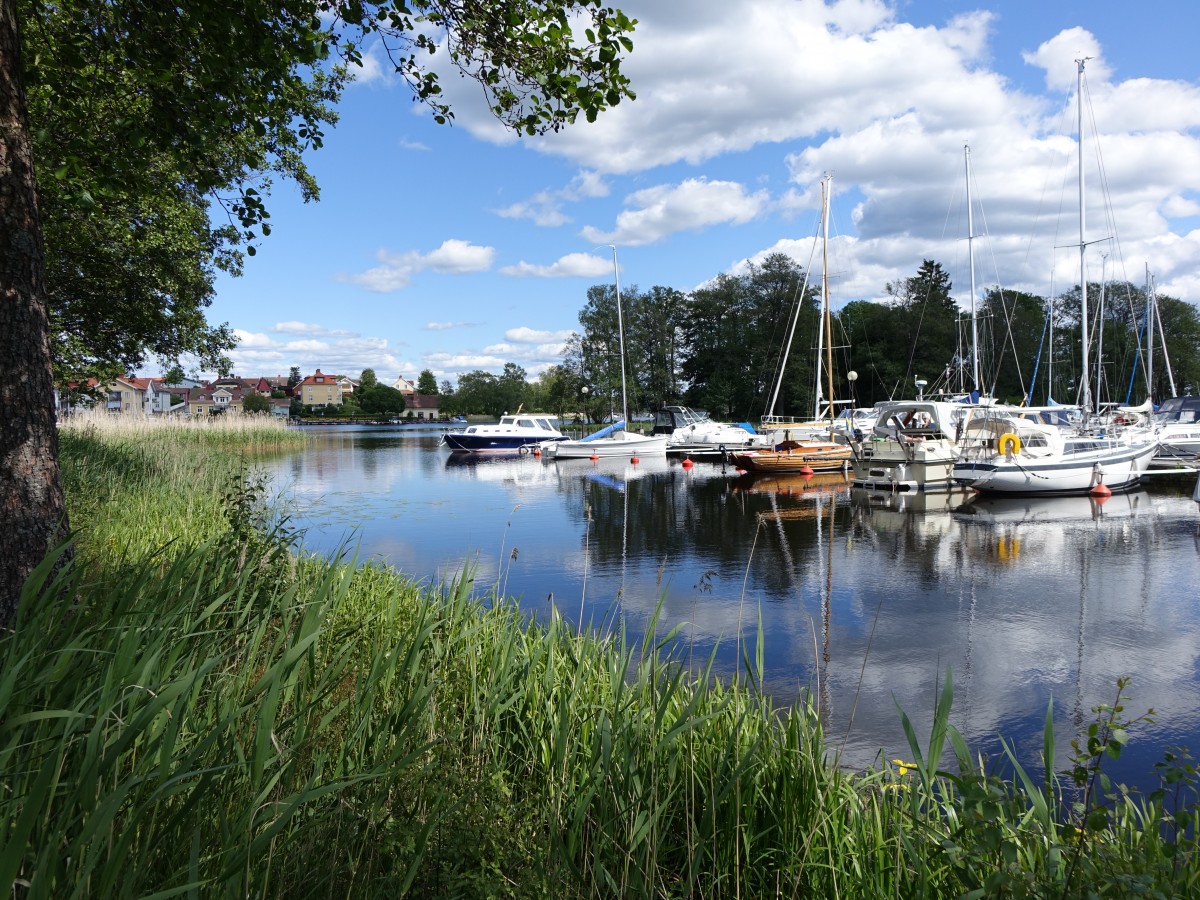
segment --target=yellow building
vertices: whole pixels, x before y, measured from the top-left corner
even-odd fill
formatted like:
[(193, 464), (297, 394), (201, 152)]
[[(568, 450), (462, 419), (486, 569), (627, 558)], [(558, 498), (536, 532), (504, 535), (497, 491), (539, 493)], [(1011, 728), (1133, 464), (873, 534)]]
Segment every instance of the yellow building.
[(304, 406), (335, 406), (340, 407), (342, 404), (343, 390), (338, 376), (323, 374), (319, 368), (314, 374), (306, 377), (298, 387), (299, 395)]

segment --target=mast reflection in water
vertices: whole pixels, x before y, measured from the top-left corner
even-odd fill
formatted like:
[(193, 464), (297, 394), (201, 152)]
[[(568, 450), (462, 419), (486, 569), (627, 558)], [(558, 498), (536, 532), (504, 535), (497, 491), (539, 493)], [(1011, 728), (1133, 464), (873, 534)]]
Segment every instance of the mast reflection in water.
[(272, 466), (308, 550), (331, 553), (344, 544), (428, 582), (445, 581), (471, 566), (481, 596), (496, 587), (538, 618), (555, 608), (570, 620), (603, 628), (623, 627), (637, 640), (661, 604), (660, 633), (680, 625), (679, 657), (704, 661), (715, 646), (722, 677), (736, 676), (743, 651), (753, 658), (761, 618), (767, 691), (781, 704), (809, 691), (822, 710), (830, 743), (848, 766), (908, 755), (897, 708), (906, 711), (920, 735), (928, 734), (935, 698), (948, 668), (956, 681), (952, 722), (975, 749), (997, 756), (999, 734), (1014, 742), (1024, 762), (1037, 769), (1046, 707), (1053, 699), (1060, 750), (1092, 719), (1092, 707), (1114, 701), (1117, 677), (1130, 676), (1128, 715), (1155, 708), (1157, 724), (1139, 728), (1113, 776), (1149, 789), (1153, 764), (1169, 746), (1200, 747), (1200, 604), (1200, 518), (1188, 484), (1113, 496), (1102, 504), (1089, 498), (969, 499), (964, 495), (875, 495), (851, 490), (842, 476), (753, 478), (705, 461), (688, 468), (675, 459), (546, 461), (530, 456), (478, 459), (450, 455), (438, 445), (438, 430), (405, 428), (310, 428), (311, 447)]

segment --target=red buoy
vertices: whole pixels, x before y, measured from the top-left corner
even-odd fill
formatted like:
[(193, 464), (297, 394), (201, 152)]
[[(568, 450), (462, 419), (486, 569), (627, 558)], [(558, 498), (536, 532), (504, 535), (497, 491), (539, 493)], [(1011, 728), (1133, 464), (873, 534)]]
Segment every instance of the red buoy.
[(640, 461), (639, 457), (635, 456), (631, 457), (631, 463), (634, 464), (638, 464)]
[(687, 469), (691, 469), (694, 465), (693, 461), (689, 458), (685, 458), (681, 464), (683, 468)]
[(591, 461), (597, 461), (599, 457), (595, 454), (593, 454), (589, 457)]
[(806, 479), (811, 477), (815, 474), (811, 467), (806, 464), (799, 470), (799, 474)]
[(1112, 491), (1105, 485), (1101, 481), (1092, 488), (1090, 492), (1092, 496), (1098, 499), (1106, 499), (1112, 496)]

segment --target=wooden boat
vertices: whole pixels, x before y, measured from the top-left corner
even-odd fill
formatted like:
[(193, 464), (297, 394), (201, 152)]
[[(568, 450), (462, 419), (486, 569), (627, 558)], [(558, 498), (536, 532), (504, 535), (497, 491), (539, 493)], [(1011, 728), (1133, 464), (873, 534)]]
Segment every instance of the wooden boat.
[(730, 487), (734, 492), (753, 494), (770, 494), (787, 497), (798, 497), (819, 493), (843, 492), (849, 489), (850, 483), (845, 472), (839, 470), (808, 474), (789, 472), (765, 473), (745, 472), (730, 482)]
[(807, 469), (813, 472), (827, 472), (845, 470), (852, 458), (850, 445), (830, 442), (788, 440), (781, 443), (775, 449), (751, 450), (732, 453), (731, 458), (734, 465), (746, 471), (760, 473), (800, 473)]

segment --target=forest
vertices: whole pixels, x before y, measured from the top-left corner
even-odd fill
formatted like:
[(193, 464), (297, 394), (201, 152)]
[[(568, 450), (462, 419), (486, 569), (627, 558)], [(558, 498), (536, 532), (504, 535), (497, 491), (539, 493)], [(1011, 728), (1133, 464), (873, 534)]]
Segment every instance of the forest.
[[(626, 345), (626, 383), (631, 411), (648, 412), (676, 402), (702, 409), (719, 419), (757, 421), (763, 414), (809, 416), (817, 412), (818, 347), (829, 343), (834, 401), (845, 405), (870, 406), (880, 401), (914, 396), (920, 386), (926, 396), (979, 392), (1013, 404), (1078, 403), (1081, 361), (1081, 287), (1051, 298), (990, 286), (981, 295), (973, 317), (953, 295), (953, 284), (941, 263), (925, 259), (912, 276), (883, 286), (883, 301), (857, 300), (831, 311), (825, 332), (818, 278), (805, 279), (805, 269), (785, 254), (771, 254), (739, 275), (721, 274), (690, 294), (668, 287), (621, 287), (620, 298)], [(1131, 404), (1200, 392), (1200, 315), (1193, 304), (1124, 281), (1088, 284), (1092, 396), (1102, 403)], [(621, 382), (616, 289), (612, 284), (592, 286), (561, 361), (530, 384), (522, 367), (510, 362), (500, 376), (481, 371), (462, 374), (454, 394), (443, 399), (443, 410), (499, 415), (522, 404), (569, 418), (579, 415), (597, 423), (620, 411)], [(820, 370), (823, 397), (828, 400), (828, 372)], [(1153, 343), (1147, 336), (1148, 321), (1155, 322)]]

